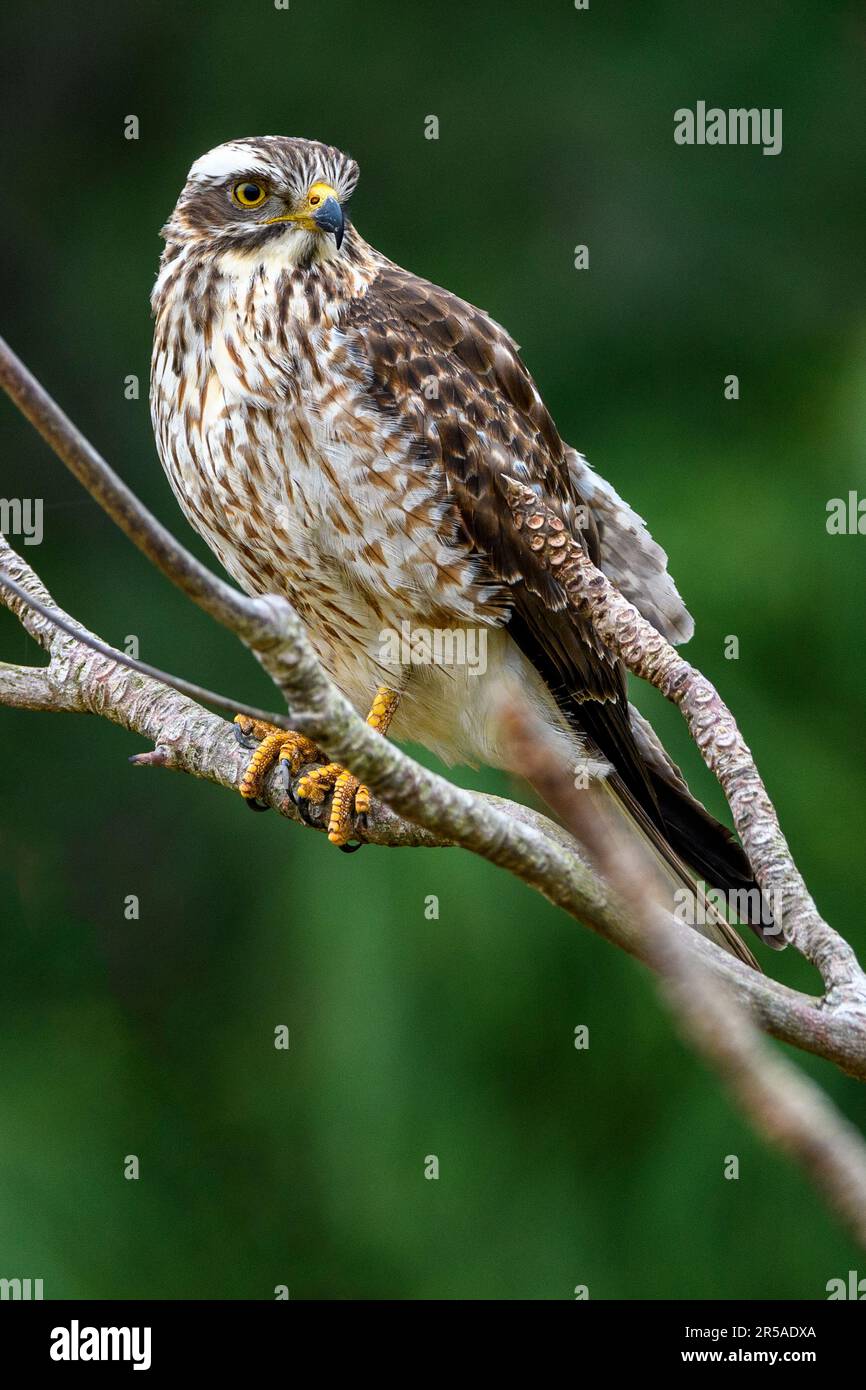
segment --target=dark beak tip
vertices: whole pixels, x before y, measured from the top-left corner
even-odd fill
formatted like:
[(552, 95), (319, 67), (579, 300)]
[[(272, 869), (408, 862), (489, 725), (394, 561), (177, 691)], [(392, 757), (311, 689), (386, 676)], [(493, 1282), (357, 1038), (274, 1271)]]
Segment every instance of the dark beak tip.
[(324, 231), (333, 233), (337, 249), (341, 247), (344, 238), (345, 224), (342, 208), (335, 198), (329, 196), (323, 205), (314, 216), (314, 220), (319, 228)]

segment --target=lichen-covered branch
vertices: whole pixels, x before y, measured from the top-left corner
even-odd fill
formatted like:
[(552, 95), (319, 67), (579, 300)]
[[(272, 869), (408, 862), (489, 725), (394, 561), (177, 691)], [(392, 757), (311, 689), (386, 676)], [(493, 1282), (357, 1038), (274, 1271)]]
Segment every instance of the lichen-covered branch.
[[(349, 748), (353, 722), (370, 738), (359, 741), (356, 766), (378, 793), (362, 838), (372, 844), (393, 847), (443, 847), (457, 845), (480, 854), (516, 875), (568, 913), (629, 953), (641, 955), (640, 928), (631, 921), (613, 891), (585, 864), (575, 841), (567, 832), (529, 808), (499, 798), (466, 792), (414, 763), (391, 744), (377, 736), (351, 711), (339, 746)], [(30, 567), (0, 536), (0, 599), (17, 613), (49, 658), (48, 667), (0, 666), (0, 703), (22, 708), (99, 714), (147, 740), (153, 747), (133, 759), (141, 765), (175, 769), (237, 791), (249, 756), (236, 743), (231, 725), (182, 693), (128, 667), (121, 652), (108, 657), (61, 631), (2, 588), (3, 572), (50, 607), (53, 600)], [(778, 1038), (828, 1059), (853, 1075), (866, 1080), (866, 1028), (856, 1018), (756, 973), (694, 932), (683, 935), (684, 948), (734, 989), (762, 1028)], [(262, 799), (280, 815), (299, 822), (301, 815), (275, 775), (265, 785)], [(332, 688), (316, 719), (346, 718), (341, 695)], [(390, 807), (379, 798), (389, 796)]]
[[(76, 476), (142, 551), (192, 599), (244, 641), (272, 677), (287, 702), (290, 724), (367, 783), (378, 797), (361, 838), (381, 846), (462, 846), (509, 870), (566, 911), (627, 951), (642, 955), (640, 930), (611, 889), (587, 864), (573, 838), (545, 817), (517, 804), (467, 792), (421, 767), (359, 717), (320, 667), (300, 621), (288, 603), (277, 597), (249, 598), (211, 574), (155, 521), (0, 339), (0, 382)], [(21, 709), (61, 709), (100, 714), (148, 740), (153, 748), (134, 759), (140, 764), (173, 768), (237, 789), (247, 755), (233, 740), (231, 726), (194, 699), (110, 649), (94, 650), (80, 624), (61, 633), (48, 611), (40, 614), (2, 585), (3, 571), (49, 611), (53, 602), (33, 572), (4, 542), (0, 548), (0, 596), (49, 656), (48, 667), (0, 666), (0, 702)], [(866, 991), (852, 951), (818, 917), (803, 884), (786, 916), (786, 934), (821, 967), (830, 988), (824, 999), (813, 999), (765, 978), (690, 931), (683, 933), (683, 947), (734, 988), (763, 1029), (866, 1080)], [(572, 602), (589, 607), (600, 634), (638, 673), (663, 684), (688, 710), (687, 691), (703, 691), (687, 662), (673, 668), (658, 635), (586, 559), (579, 547), (563, 546), (554, 518), (542, 517), (537, 527), (526, 498), (518, 491), (512, 502), (555, 568), (565, 577)], [(762, 880), (800, 883), (775, 819), (744, 745), (724, 754), (727, 711), (707, 729), (707, 705), (691, 697), (700, 712), (690, 718), (697, 735), (704, 734), (704, 752), (737, 803), (738, 825)], [(301, 819), (291, 798), (273, 774), (264, 789), (264, 801), (286, 817)]]
[(561, 518), (540, 500), (534, 490), (513, 479), (506, 480), (507, 495), (517, 526), (530, 534), (530, 545), (556, 576), (576, 612), (590, 619), (596, 632), (631, 672), (652, 684), (678, 706), (705, 761), (720, 782), (760, 886), (769, 896), (784, 934), (820, 972), (832, 1000), (838, 1008), (850, 1007), (861, 1015), (866, 1001), (866, 979), (851, 946), (822, 919), (790, 852), (773, 805), (733, 715), (710, 682), (685, 660), (592, 563), (584, 548), (568, 533)]
[[(235, 740), (233, 726), (181, 692), (131, 667), (125, 655), (108, 647), (59, 608), (27, 562), (0, 535), (0, 600), (16, 615), (50, 660), (46, 667), (0, 664), (0, 704), (21, 709), (98, 714), (153, 743), (154, 751), (133, 757), (135, 763), (179, 770), (237, 791), (250, 755)], [(525, 832), (523, 843), (512, 847), (518, 861), (532, 855), (535, 835), (574, 859), (576, 847), (568, 834), (540, 813), (498, 797), (478, 795), (478, 817), (507, 817)], [(363, 842), (393, 847), (451, 847), (458, 841), (400, 816), (376, 799), (363, 829)], [(272, 775), (264, 789), (263, 800), (283, 816), (307, 825), (278, 776)], [(79, 634), (77, 638), (31, 608), (2, 584), (5, 575)], [(322, 807), (313, 828), (325, 828), (327, 807)], [(450, 785), (417, 767), (423, 778)], [(385, 741), (373, 739), (376, 752)], [(455, 818), (453, 825), (461, 833), (461, 822)]]

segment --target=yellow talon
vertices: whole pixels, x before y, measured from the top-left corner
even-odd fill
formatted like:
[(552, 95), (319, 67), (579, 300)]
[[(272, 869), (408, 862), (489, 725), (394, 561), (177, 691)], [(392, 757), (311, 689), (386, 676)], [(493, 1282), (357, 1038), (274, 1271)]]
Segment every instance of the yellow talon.
[[(361, 787), (356, 777), (343, 769), (335, 782), (328, 828), (328, 837), (330, 842), (336, 845), (345, 844), (351, 837), (354, 827), (354, 815), (363, 813), (362, 808), (369, 809), (369, 793), (366, 787)], [(360, 806), (358, 802), (358, 795), (362, 793)]]
[(319, 755), (316, 745), (308, 738), (295, 732), (278, 729), (271, 725), (238, 714), (234, 721), (245, 737), (260, 740), (249, 761), (240, 786), (240, 794), (248, 801), (255, 802), (261, 795), (265, 780), (276, 762), (288, 762), (292, 776), (306, 763), (316, 761)]
[[(266, 777), (276, 762), (287, 763), (293, 776), (306, 764), (317, 761), (320, 755), (316, 745), (303, 735), (286, 731), (243, 715), (237, 715), (235, 721), (245, 738), (258, 740), (240, 786), (241, 795), (251, 804), (255, 804), (261, 795)], [(371, 802), (370, 790), (338, 763), (327, 763), (307, 771), (297, 784), (295, 795), (316, 805), (322, 804), (328, 793), (333, 793), (328, 826), (328, 839), (335, 845), (342, 846), (353, 836), (356, 817), (369, 813)], [(388, 730), (399, 701), (399, 694), (383, 686), (377, 690), (367, 721), (370, 726), (384, 735)]]
[(369, 789), (359, 784), (358, 779), (339, 764), (331, 763), (307, 772), (297, 785), (296, 795), (317, 804), (322, 804), (327, 793), (332, 792), (332, 801), (328, 825), (328, 836), (330, 841), (338, 846), (346, 843), (353, 834), (355, 817), (367, 813), (370, 808), (370, 796)]
[(320, 804), (324, 801), (326, 793), (334, 788), (340, 775), (344, 770), (339, 764), (331, 763), (313, 769), (304, 775), (299, 782), (295, 793), (300, 797), (311, 801), (315, 804)]
[(383, 734), (387, 731), (397, 707), (400, 698), (399, 694), (383, 686), (378, 689), (366, 722), (372, 727)]

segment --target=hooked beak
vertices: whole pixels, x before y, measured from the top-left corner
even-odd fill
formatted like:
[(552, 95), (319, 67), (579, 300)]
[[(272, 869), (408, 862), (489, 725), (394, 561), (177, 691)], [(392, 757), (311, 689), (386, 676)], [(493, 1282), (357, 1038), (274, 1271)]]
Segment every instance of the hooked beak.
[(334, 196), (328, 196), (323, 204), (312, 215), (312, 220), (320, 231), (334, 233), (336, 248), (340, 249), (344, 237), (345, 221), (342, 208)]
[(301, 207), (295, 210), (267, 220), (266, 225), (285, 222), (291, 222), (308, 231), (318, 231), (334, 234), (337, 250), (342, 246), (345, 230), (345, 221), (342, 209), (335, 190), (328, 184), (320, 181), (313, 185)]

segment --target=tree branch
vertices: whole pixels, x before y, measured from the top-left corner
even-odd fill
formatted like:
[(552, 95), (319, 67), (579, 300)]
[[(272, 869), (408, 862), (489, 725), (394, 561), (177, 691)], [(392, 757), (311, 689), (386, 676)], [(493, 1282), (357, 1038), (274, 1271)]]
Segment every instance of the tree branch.
[[(107, 645), (58, 607), (32, 569), (0, 534), (0, 600), (16, 615), (50, 658), (47, 668), (0, 664), (0, 702), (15, 708), (97, 714), (154, 743), (157, 754), (134, 755), (133, 763), (175, 769), (237, 791), (249, 756), (234, 737), (234, 726), (210, 712), (184, 693), (147, 674), (146, 668)], [(364, 842), (392, 847), (454, 847), (455, 840), (403, 819), (376, 799), (363, 829)], [(573, 857), (577, 848), (567, 832), (536, 811), (494, 796), (478, 796), (479, 806), (484, 813), (506, 815), (530, 835), (521, 845), (524, 855), (532, 854), (535, 834)], [(310, 826), (274, 772), (262, 792), (265, 803), (287, 818)], [(327, 802), (321, 808), (310, 807), (313, 828), (326, 828)], [(31, 611), (27, 599), (40, 603), (42, 614)], [(418, 766), (419, 773), (449, 786)], [(27, 597), (11, 592), (9, 580)], [(254, 717), (270, 717), (249, 708)]]
[[(423, 768), (370, 728), (356, 713), (320, 667), (299, 618), (285, 601), (273, 596), (250, 599), (208, 572), (149, 514), (0, 339), (0, 382), (88, 490), (146, 555), (195, 602), (239, 636), (274, 679), (289, 706), (291, 724), (366, 782), (378, 796), (362, 838), (382, 845), (462, 846), (509, 870), (566, 911), (627, 951), (641, 956), (641, 932), (607, 884), (586, 865), (574, 839), (543, 816), (513, 803), (464, 791)], [(746, 747), (724, 750), (733, 719), (704, 697), (708, 685), (679, 658), (590, 563), (560, 542), (555, 518), (542, 516), (539, 527), (520, 492), (512, 502), (567, 585), (571, 601), (589, 611), (604, 639), (637, 673), (660, 682), (681, 705), (703, 742), (702, 750), (738, 807), (734, 814), (763, 882), (773, 885), (789, 875), (796, 889), (785, 924), (788, 937), (823, 969), (830, 988), (824, 999), (814, 999), (763, 977), (692, 932), (681, 932), (683, 948), (733, 988), (763, 1029), (866, 1080), (866, 991), (852, 951), (818, 916), (791, 859)], [(225, 721), (151, 675), (129, 670), (129, 659), (95, 639), (63, 614), (77, 636), (59, 631), (49, 614), (53, 601), (25, 562), (5, 544), (0, 551), (0, 569), (44, 608), (40, 614), (0, 583), (3, 599), (50, 657), (48, 668), (28, 675), (25, 667), (0, 667), (0, 700), (20, 708), (74, 709), (102, 715), (151, 741), (155, 751), (137, 757), (138, 763), (172, 767), (235, 789), (239, 785), (245, 759)], [(264, 791), (265, 802), (290, 819), (301, 819), (291, 799), (273, 774)], [(571, 565), (560, 572), (560, 549)]]
[(50, 680), (48, 671), (43, 668), (36, 668), (0, 663), (0, 704), (16, 708), (43, 711), (57, 710), (56, 693)]
[(261, 639), (268, 645), (271, 639), (273, 618), (263, 600), (249, 598), (213, 574), (185, 549), (133, 494), (14, 353), (4, 339), (0, 338), (0, 385), (70, 471), (132, 542), (192, 600), (251, 646)]
[(732, 714), (708, 679), (689, 664), (647, 621), (593, 564), (581, 545), (568, 534), (561, 519), (530, 488), (513, 479), (507, 479), (508, 499), (517, 525), (531, 534), (530, 544), (563, 587), (576, 613), (589, 618), (595, 631), (631, 672), (652, 684), (678, 706), (707, 765), (720, 782), (760, 886), (769, 895), (785, 936), (819, 971), (837, 1008), (851, 1007), (860, 1015), (866, 1006), (866, 979), (851, 946), (822, 919), (790, 852), (773, 805)]

